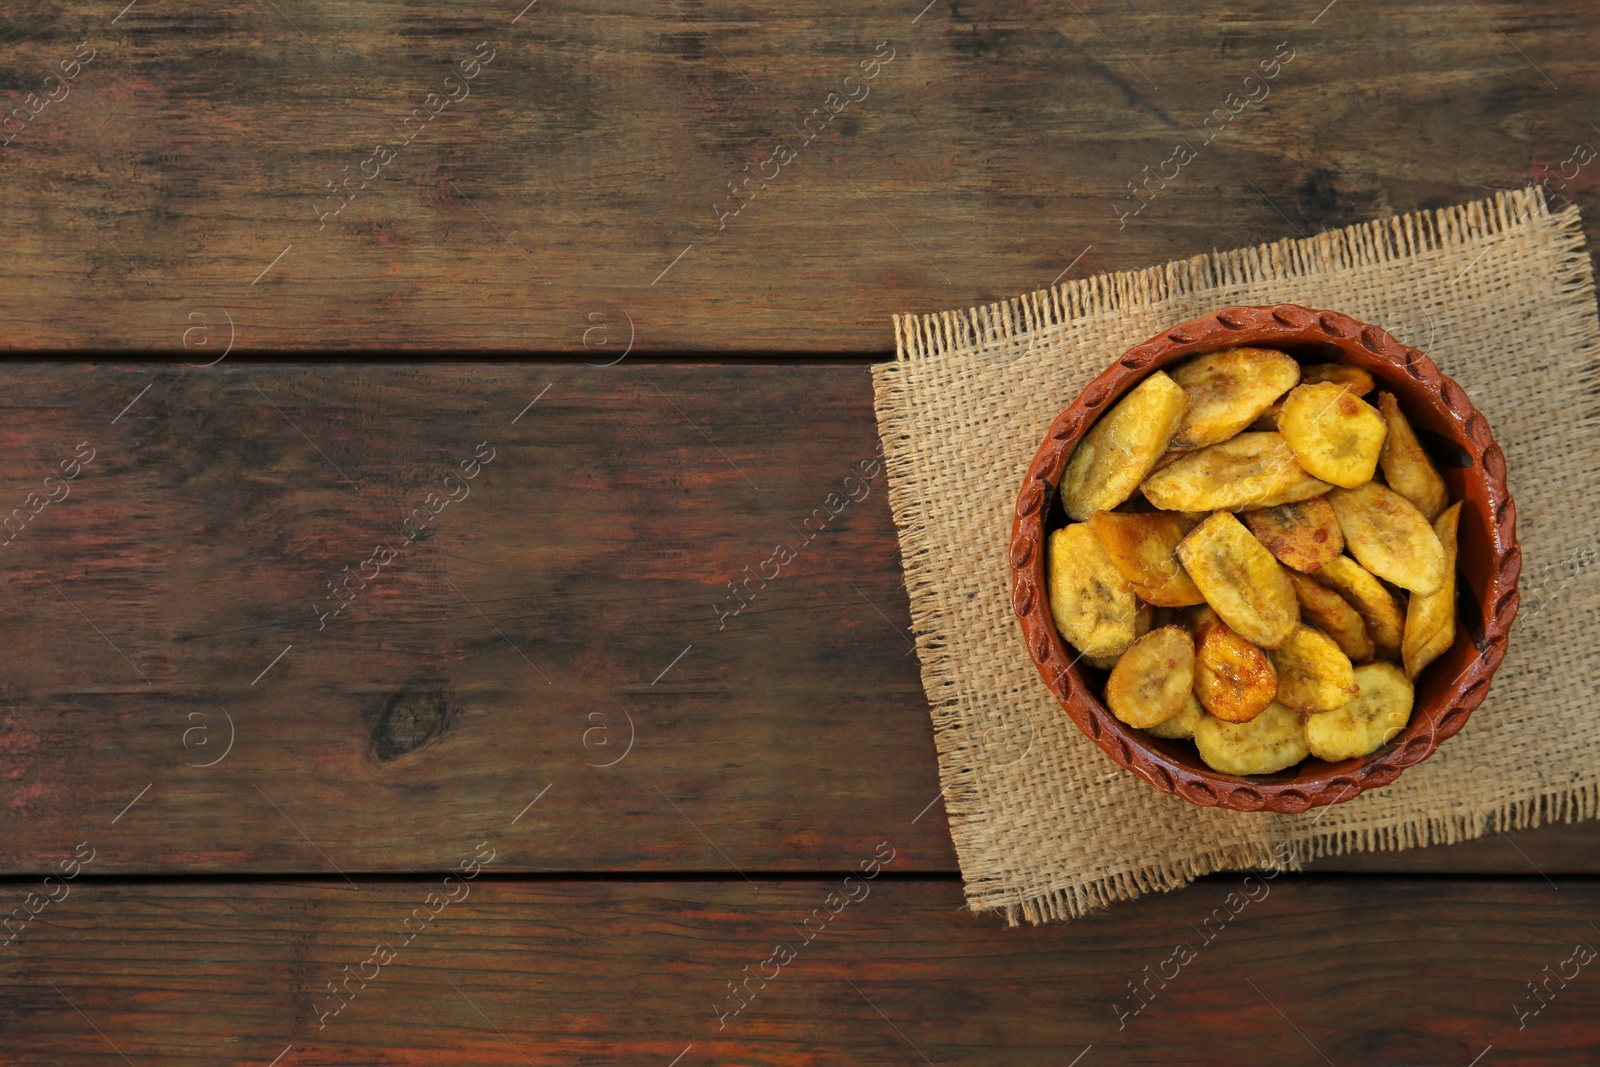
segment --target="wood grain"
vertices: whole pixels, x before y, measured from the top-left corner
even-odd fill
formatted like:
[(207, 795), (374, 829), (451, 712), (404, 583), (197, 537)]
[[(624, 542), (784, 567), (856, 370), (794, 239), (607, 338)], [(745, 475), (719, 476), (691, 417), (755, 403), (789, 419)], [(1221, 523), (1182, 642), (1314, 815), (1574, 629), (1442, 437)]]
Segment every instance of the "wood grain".
[[(82, 840), (98, 851), (92, 873), (299, 872), (324, 875), (432, 870), (486, 835), (507, 832), (499, 868), (534, 871), (799, 871), (848, 869), (865, 842), (893, 834), (905, 870), (954, 871), (926, 703), (908, 633), (909, 615), (881, 472), (866, 478), (877, 447), (865, 367), (620, 364), (241, 365), (215, 367), (9, 365), (0, 377), (0, 520), (21, 508), (27, 524), (0, 530), (0, 624), (5, 872), (48, 872)], [(1500, 836), (1478, 846), (1343, 859), (1342, 867), (1565, 873), (1600, 871), (1595, 824)], [(400, 524), (484, 441), (495, 455), (413, 543)], [(377, 574), (325, 628), (315, 610), (347, 568)], [(71, 481), (42, 481), (86, 442), (94, 457)], [(397, 551), (390, 565), (369, 564), (378, 543)], [(58, 495), (31, 518), (27, 493)], [(796, 550), (789, 565), (772, 564), (775, 542)]]
[[(1044, 1064), (1301, 1063), (1473, 1063), (1534, 1065), (1592, 1063), (1597, 976), (1568, 962), (1577, 944), (1596, 945), (1600, 889), (1587, 880), (1560, 884), (1384, 879), (1211, 879), (1175, 895), (1128, 904), (1068, 925), (1009, 930), (961, 910), (958, 885), (882, 876), (850, 887), (858, 902), (839, 905), (841, 881), (516, 884), (478, 879), (447, 890), (460, 898), (404, 940), (399, 926), (442, 883), (437, 879), (346, 886), (236, 883), (117, 886), (79, 884), (0, 959), (4, 1063), (121, 1063), (187, 1065), (324, 1065), (767, 1064)], [(1572, 980), (1543, 985), (1544, 1008), (1526, 986), (1562, 971)], [(342, 1007), (326, 986), (352, 973)], [(749, 976), (739, 1013), (730, 991)], [(775, 946), (788, 945), (793, 958), (779, 968)]]
[[(600, 0), (416, 5), (361, 0), (331, 8), (298, 0), (177, 8), (150, 3), (18, 0), (0, 22), (3, 106), (24, 108), (0, 157), (8, 204), (0, 216), (5, 347), (18, 350), (160, 350), (208, 359), (224, 350), (407, 350), (823, 352), (888, 350), (890, 314), (972, 306), (1102, 270), (1124, 269), (1486, 195), (1485, 189), (1542, 180), (1595, 215), (1596, 164), (1562, 168), (1577, 144), (1596, 144), (1589, 106), (1600, 92), (1593, 6), (1566, 0), (1539, 6), (1413, 0), (1385, 5), (1240, 3), (1167, 10), (1114, 4), (866, 3), (816, 10), (717, 0), (635, 9)], [(1292, 60), (1207, 142), (1206, 119), (1230, 113), (1285, 41)], [(95, 54), (57, 103), (43, 103), (81, 43)], [(1180, 140), (1195, 154), (1169, 181), (1163, 168)], [(878, 54), (889, 56), (867, 81), (844, 82)]]

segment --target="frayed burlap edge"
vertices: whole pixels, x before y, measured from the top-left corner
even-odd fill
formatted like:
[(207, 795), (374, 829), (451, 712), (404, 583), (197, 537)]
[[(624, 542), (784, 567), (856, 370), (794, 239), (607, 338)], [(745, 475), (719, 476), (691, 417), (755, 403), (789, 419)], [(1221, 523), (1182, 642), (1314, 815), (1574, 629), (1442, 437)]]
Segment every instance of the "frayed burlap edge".
[[(934, 502), (915, 498), (903, 475), (911, 456), (910, 426), (919, 415), (910, 409), (899, 371), (914, 362), (956, 352), (975, 358), (993, 347), (1092, 316), (1236, 283), (1289, 280), (1338, 271), (1353, 271), (1430, 251), (1478, 245), (1531, 222), (1552, 222), (1558, 255), (1554, 273), (1563, 314), (1586, 316), (1584, 373), (1577, 390), (1586, 402), (1580, 421), (1592, 426), (1600, 417), (1593, 400), (1600, 387), (1600, 331), (1594, 330), (1594, 279), (1576, 206), (1551, 214), (1540, 187), (1529, 187), (1472, 203), (1360, 224), (1316, 236), (1197, 256), (1137, 271), (1102, 274), (988, 305), (919, 316), (893, 316), (897, 361), (874, 366), (875, 410), (886, 457), (888, 497), (898, 533), (924, 687), (929, 699), (945, 805), (957, 854), (965, 878), (984, 814), (963, 749), (972, 727), (949, 668), (945, 608), (936, 598), (936, 563), (923, 536), (925, 512)], [(1228, 869), (1298, 870), (1311, 859), (1365, 850), (1392, 850), (1465, 841), (1493, 832), (1600, 818), (1600, 785), (1590, 782), (1509, 795), (1490, 811), (1420, 813), (1395, 825), (1318, 831), (1315, 812), (1284, 817), (1276, 843), (1232, 845), (1177, 859), (1149, 859), (1139, 868), (1036, 892), (1006, 886), (1002, 900), (979, 878), (965, 881), (970, 910), (1002, 912), (1008, 925), (1070, 920), (1111, 903), (1182, 887), (1197, 877)]]

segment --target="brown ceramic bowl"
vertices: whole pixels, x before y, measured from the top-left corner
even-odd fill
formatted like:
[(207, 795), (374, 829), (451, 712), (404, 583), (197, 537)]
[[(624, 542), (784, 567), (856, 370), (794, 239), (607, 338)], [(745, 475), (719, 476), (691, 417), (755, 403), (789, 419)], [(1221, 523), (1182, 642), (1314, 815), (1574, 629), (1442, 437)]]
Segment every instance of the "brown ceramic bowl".
[[(1457, 384), (1443, 375), (1425, 355), (1398, 343), (1381, 329), (1336, 312), (1280, 304), (1273, 307), (1231, 307), (1181, 325), (1127, 351), (1056, 418), (1028, 470), (1017, 500), (1011, 543), (1013, 607), (1020, 619), (1029, 656), (1072, 720), (1116, 762), (1162, 790), (1203, 806), (1291, 813), (1351, 799), (1365, 789), (1388, 785), (1407, 767), (1429, 757), (1443, 740), (1458, 732), (1483, 699), (1506, 650), (1508, 632), (1517, 611), (1521, 554), (1515, 539), (1515, 509), (1506, 484), (1506, 463), (1485, 419)], [(1125, 725), (1108, 712), (1097, 695), (1106, 675), (1077, 661), (1076, 653), (1058, 636), (1048, 605), (1044, 547), (1049, 532), (1067, 523), (1056, 488), (1077, 441), (1115, 402), (1147, 374), (1190, 356), (1241, 345), (1281, 349), (1307, 362), (1344, 361), (1366, 370), (1396, 398), (1438, 466), (1454, 500), (1462, 500), (1457, 567), (1457, 636), (1453, 645), (1418, 676), (1412, 718), (1402, 733), (1371, 755), (1333, 763), (1312, 757), (1276, 775), (1240, 777), (1213, 771), (1203, 763), (1189, 741), (1166, 741)]]

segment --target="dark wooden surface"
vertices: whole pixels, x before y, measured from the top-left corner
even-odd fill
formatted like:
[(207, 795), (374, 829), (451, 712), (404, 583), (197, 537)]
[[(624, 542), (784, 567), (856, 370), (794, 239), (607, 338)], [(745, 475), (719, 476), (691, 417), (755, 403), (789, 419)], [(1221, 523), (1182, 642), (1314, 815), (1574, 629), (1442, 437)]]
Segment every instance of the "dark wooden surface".
[[(82, 885), (40, 917), (24, 944), (0, 958), (7, 1002), (4, 1063), (102, 1064), (236, 1065), (293, 1064), (587, 1065), (1008, 1064), (1051, 1065), (1210, 1063), (1528, 1065), (1593, 1063), (1597, 960), (1579, 969), (1573, 949), (1600, 943), (1588, 918), (1600, 911), (1600, 891), (1592, 881), (1480, 881), (1470, 884), (1396, 878), (1209, 879), (1179, 895), (1129, 903), (1069, 926), (1011, 930), (963, 911), (957, 882), (891, 881), (889, 874), (851, 890), (862, 900), (800, 928), (841, 884), (837, 879), (632, 884), (475, 882), (406, 944), (395, 928), (440, 884), (436, 879), (363, 884)], [(371, 980), (350, 979), (345, 1007), (326, 988), (349, 969)], [(1550, 978), (1541, 1002), (1526, 987), (1560, 971), (1573, 979)], [(751, 974), (743, 1010), (728, 990)], [(781, 969), (773, 958), (780, 943), (794, 954)], [(1149, 989), (1139, 1014), (1130, 983)]]
[[(1595, 217), (1598, 163), (1562, 166), (1600, 138), (1596, 15), (1587, 5), (1435, 2), (1193, 5), (920, 3), (811, 10), (694, 2), (639, 9), (547, 0), (531, 5), (53, 3), (25, 0), (0, 12), (0, 103), (22, 108), (77, 51), (95, 58), (0, 151), (0, 346), (21, 358), (0, 372), (0, 514), (38, 510), (0, 551), (0, 892), (32, 919), (0, 947), (0, 1064), (1051, 1063), (1591, 1064), (1600, 1041), (1590, 966), (1561, 986), (1575, 943), (1600, 944), (1595, 823), (1492, 835), (1463, 845), (1323, 860), (1248, 905), (1205, 945), (1207, 915), (1253, 883), (1231, 874), (1054, 927), (1012, 930), (962, 909), (882, 476), (808, 539), (801, 524), (875, 454), (867, 358), (890, 350), (889, 314), (968, 306), (1073, 278), (1460, 201), (1533, 180)], [(360, 965), (482, 841), (495, 851), (486, 873), (320, 1032), (329, 981)], [(712, 1009), (882, 841), (896, 859), (723, 1030)], [(333, 218), (327, 186), (362, 166), (485, 40), (495, 58)], [(398, 524), (483, 444), (495, 457), (413, 542)], [(1197, 127), (1288, 41), (1295, 58), (1209, 145)], [(810, 144), (795, 130), (864, 59), (895, 56)], [(1122, 1029), (1115, 1007), (1182, 942), (1199, 955)], [(327, 585), (383, 542), (398, 552), (326, 626)], [(797, 156), (735, 216), (727, 184), (792, 136)], [(736, 616), (728, 584), (757, 569), (779, 539), (804, 547)], [(1129, 184), (1157, 172), (1180, 139), (1198, 152), (1136, 217)], [(75, 849), (93, 858), (58, 902), (39, 902)], [(55, 503), (42, 495), (80, 444), (94, 456)], [(40, 352), (119, 361), (38, 364)], [(567, 360), (460, 361), (485, 352)]]
[[(6, 344), (17, 348), (180, 349), (215, 353), (230, 336), (241, 349), (608, 349), (827, 352), (886, 349), (890, 313), (966, 307), (1081, 276), (1462, 200), (1558, 171), (1577, 143), (1593, 141), (1600, 86), (1592, 9), (1581, 3), (1260, 1), (1192, 6), (876, 0), (820, 10), (734, 2), (631, 5), (542, 0), (535, 4), (255, 3), (172, 4), (17, 0), (0, 22), (0, 84), (17, 107), (83, 42), (96, 53), (62, 101), (45, 106), (0, 153), (7, 203), (0, 217)], [(1207, 145), (1204, 122), (1278, 54), (1294, 57)], [(443, 81), (486, 40), (494, 57), (468, 84)], [(861, 87), (842, 79), (879, 51), (894, 58)], [(1161, 167), (1181, 140), (1196, 154), (1163, 188)], [(1594, 163), (1565, 188), (1593, 207)], [(861, 95), (816, 132), (834, 91)], [(761, 172), (740, 212), (727, 183)], [(1133, 189), (1149, 176), (1154, 198), (1136, 217)], [(327, 188), (351, 175), (342, 211)]]

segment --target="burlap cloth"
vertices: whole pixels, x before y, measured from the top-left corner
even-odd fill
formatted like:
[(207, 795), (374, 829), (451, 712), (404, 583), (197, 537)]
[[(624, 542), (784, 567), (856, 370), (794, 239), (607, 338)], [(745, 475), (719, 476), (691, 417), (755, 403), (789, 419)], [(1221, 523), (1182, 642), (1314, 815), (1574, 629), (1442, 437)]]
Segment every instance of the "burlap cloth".
[[(1552, 213), (1536, 188), (1436, 212), (1397, 217), (1309, 238), (1203, 256), (1135, 272), (1096, 276), (987, 307), (895, 319), (897, 361), (873, 367), (876, 405), (925, 689), (931, 704), (944, 798), (971, 910), (1000, 910), (1011, 923), (1071, 919), (1116, 900), (1176, 888), (1209, 871), (1246, 867), (1293, 869), (1320, 855), (1457, 842), (1495, 830), (1596, 817), (1600, 786), (1600, 650), (1595, 548), (1600, 526), (1600, 441), (1596, 415), (1600, 333), (1591, 271), (1575, 206)], [(1524, 558), (1522, 607), (1491, 693), (1460, 734), (1390, 785), (1341, 804), (1289, 816), (1202, 808), (1160, 791), (1111, 762), (1067, 717), (1031, 664), (1010, 605), (1007, 547), (1015, 499), (1025, 470), (1052, 419), (1120, 353), (1173, 325), (1229, 305), (1283, 302), (1344, 311), (1425, 352), (1468, 391), (1506, 454)]]

